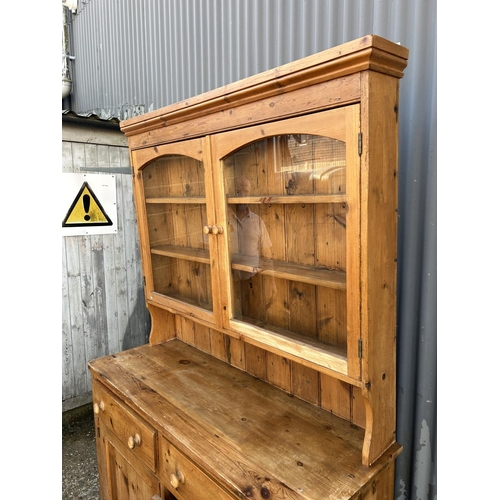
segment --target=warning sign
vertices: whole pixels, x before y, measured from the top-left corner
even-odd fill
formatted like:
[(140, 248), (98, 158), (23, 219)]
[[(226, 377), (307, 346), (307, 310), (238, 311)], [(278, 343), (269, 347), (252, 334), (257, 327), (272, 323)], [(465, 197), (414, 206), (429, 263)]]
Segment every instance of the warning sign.
[(106, 214), (104, 209), (87, 182), (84, 182), (80, 190), (62, 223), (63, 227), (73, 226), (103, 226), (112, 225), (112, 222)]
[(89, 174), (63, 174), (63, 207), (65, 211), (62, 221), (63, 235), (80, 235), (95, 234), (116, 233), (116, 193), (115, 176), (111, 175)]

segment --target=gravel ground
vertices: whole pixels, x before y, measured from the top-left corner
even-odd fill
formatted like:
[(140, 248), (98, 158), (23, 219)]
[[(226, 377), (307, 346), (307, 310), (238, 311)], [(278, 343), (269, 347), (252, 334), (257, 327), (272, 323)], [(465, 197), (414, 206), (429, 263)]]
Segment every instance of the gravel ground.
[(63, 414), (62, 441), (62, 500), (80, 499), (93, 500), (99, 500), (99, 488), (97, 462), (95, 443), (94, 422), (92, 409), (90, 405), (71, 415)]

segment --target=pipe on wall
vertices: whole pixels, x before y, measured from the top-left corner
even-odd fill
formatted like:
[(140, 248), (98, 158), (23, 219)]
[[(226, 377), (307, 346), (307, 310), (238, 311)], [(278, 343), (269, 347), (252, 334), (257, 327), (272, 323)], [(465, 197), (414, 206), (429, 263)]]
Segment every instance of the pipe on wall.
[(72, 88), (72, 82), (70, 72), (69, 62), (70, 58), (69, 51), (69, 33), (67, 19), (67, 7), (65, 6), (65, 2), (63, 2), (62, 9), (62, 99), (64, 99), (70, 95)]

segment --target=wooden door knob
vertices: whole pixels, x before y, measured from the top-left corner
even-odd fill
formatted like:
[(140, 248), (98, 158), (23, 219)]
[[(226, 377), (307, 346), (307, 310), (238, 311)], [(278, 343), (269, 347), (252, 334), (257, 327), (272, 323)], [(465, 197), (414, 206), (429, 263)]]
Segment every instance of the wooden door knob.
[(105, 407), (103, 400), (98, 403), (94, 403), (93, 408), (95, 414), (97, 414), (101, 411), (104, 411)]
[(219, 225), (207, 225), (203, 227), (203, 230), (204, 234), (213, 234), (215, 235), (224, 233), (223, 232), (223, 227)]
[(140, 446), (142, 441), (140, 435), (138, 434), (133, 435), (135, 436), (130, 436), (128, 439), (128, 446), (131, 450), (135, 448), (136, 446)]
[(173, 488), (177, 489), (179, 485), (185, 481), (184, 474), (180, 471), (175, 472), (177, 473), (172, 473), (170, 476), (170, 482)]

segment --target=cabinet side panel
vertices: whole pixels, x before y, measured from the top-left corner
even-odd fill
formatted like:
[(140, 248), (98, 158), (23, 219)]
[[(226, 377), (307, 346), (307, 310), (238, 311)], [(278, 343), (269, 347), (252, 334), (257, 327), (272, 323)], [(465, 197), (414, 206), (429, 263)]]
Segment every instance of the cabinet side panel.
[(395, 441), (396, 349), (396, 274), (397, 242), (397, 179), (398, 159), (397, 152), (398, 142), (397, 117), (399, 80), (376, 73), (365, 73), (362, 77), (364, 98), (362, 108), (363, 146), (361, 180), (361, 214), (362, 218), (361, 239), (362, 264), (361, 275), (362, 292), (361, 315), (361, 328), (363, 344), (362, 378), (366, 386), (363, 394), (366, 399), (367, 435), (363, 452), (363, 460), (365, 464), (371, 463)]

